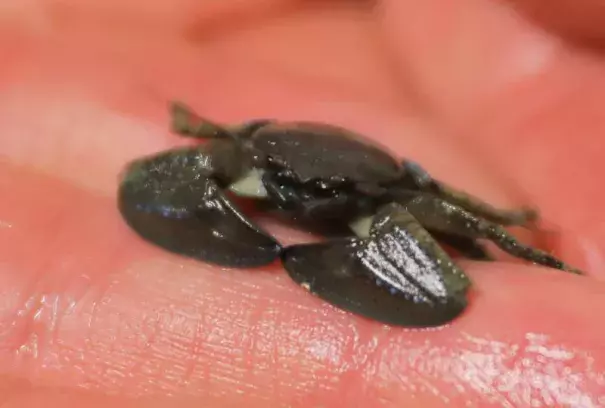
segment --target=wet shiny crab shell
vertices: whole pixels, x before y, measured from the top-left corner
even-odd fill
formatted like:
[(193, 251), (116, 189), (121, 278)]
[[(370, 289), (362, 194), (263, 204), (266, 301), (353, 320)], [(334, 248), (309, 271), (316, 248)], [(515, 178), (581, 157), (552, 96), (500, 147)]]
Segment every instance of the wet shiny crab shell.
[[(173, 149), (136, 160), (128, 165), (119, 186), (118, 203), (121, 214), (134, 231), (149, 242), (172, 252), (222, 266), (245, 268), (263, 266), (280, 258), (291, 279), (314, 294), (341, 309), (388, 324), (421, 327), (441, 325), (457, 317), (466, 307), (470, 280), (442, 247), (446, 246), (469, 258), (487, 261), (492, 259), (479, 241), (486, 238), (514, 256), (557, 269), (579, 272), (543, 251), (523, 245), (502, 228), (509, 225), (525, 225), (534, 219), (537, 213), (525, 209), (503, 210), (495, 208), (435, 180), (417, 164), (398, 160), (383, 148), (350, 131), (330, 125), (304, 122), (290, 123), (262, 120), (231, 126), (219, 125), (199, 117), (182, 105), (173, 105), (173, 130), (184, 136), (209, 140), (195, 146)], [(239, 208), (233, 196), (263, 202), (264, 208), (295, 221), (304, 227), (315, 225), (329, 226), (348, 233), (322, 242), (284, 247)]]

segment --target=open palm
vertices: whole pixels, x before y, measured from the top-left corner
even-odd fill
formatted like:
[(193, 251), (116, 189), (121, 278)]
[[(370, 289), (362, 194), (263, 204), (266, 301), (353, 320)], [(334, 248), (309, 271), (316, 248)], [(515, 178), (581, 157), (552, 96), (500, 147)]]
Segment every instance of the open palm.
[[(148, 406), (171, 407), (176, 397), (182, 407), (365, 406), (599, 406), (605, 397), (605, 331), (597, 313), (605, 308), (605, 217), (600, 175), (605, 174), (604, 148), (605, 65), (595, 53), (566, 44), (510, 11), (509, 6), (487, 0), (436, 1), (326, 2), (274, 0), (205, 2), (192, 0), (107, 2), (4, 0), (10, 6), (0, 9), (0, 87), (0, 300), (0, 401), (16, 407)], [(501, 206), (536, 205), (553, 234), (546, 244), (566, 261), (589, 272), (588, 278), (515, 263), (463, 263), (475, 284), (469, 310), (449, 326), (433, 331), (394, 329), (340, 311), (303, 292), (281, 270), (227, 271), (171, 255), (141, 241), (124, 225), (115, 207), (116, 180), (125, 163), (138, 156), (188, 142), (169, 133), (167, 103), (177, 98), (207, 116), (224, 122), (263, 117), (331, 122), (356, 130), (423, 164), (437, 177)], [(284, 241), (296, 239), (293, 231), (274, 229)]]

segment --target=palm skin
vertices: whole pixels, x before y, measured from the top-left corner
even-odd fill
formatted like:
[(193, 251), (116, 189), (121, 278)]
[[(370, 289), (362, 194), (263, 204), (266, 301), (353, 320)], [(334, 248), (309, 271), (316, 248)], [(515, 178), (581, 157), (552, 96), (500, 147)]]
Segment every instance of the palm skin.
[[(97, 407), (173, 406), (175, 397), (182, 406), (373, 406), (530, 406), (534, 404), (598, 406), (605, 366), (605, 336), (597, 311), (605, 307), (603, 193), (599, 184), (605, 165), (601, 157), (605, 66), (595, 53), (566, 44), (505, 8), (487, 1), (463, 1), (444, 7), (442, 2), (383, 1), (373, 7), (359, 2), (303, 2), (266, 0), (255, 3), (178, 1), (85, 3), (47, 0), (34, 3), (16, 2), (2, 11), (0, 122), (0, 220), (2, 300), (0, 311), (0, 365), (3, 369), (0, 396), (16, 406)], [(116, 182), (124, 163), (138, 156), (188, 142), (168, 132), (167, 100), (183, 100), (209, 117), (227, 122), (259, 117), (314, 120), (340, 124), (368, 135), (430, 169), (437, 176), (503, 207), (535, 203), (553, 233), (545, 244), (570, 263), (589, 272), (587, 278), (515, 263), (463, 263), (475, 284), (471, 307), (460, 319), (437, 331), (392, 329), (339, 311), (298, 289), (279, 268), (250, 271), (223, 270), (170, 255), (139, 240), (121, 221), (115, 207)], [(273, 229), (286, 242), (296, 240), (296, 233), (277, 226)]]

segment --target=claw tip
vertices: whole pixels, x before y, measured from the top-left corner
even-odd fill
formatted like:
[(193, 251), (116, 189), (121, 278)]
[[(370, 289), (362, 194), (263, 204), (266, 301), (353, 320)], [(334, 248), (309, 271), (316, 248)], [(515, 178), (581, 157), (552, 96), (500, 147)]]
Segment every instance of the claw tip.
[(190, 129), (190, 122), (191, 112), (189, 108), (183, 104), (179, 102), (171, 102), (170, 106), (171, 118), (171, 128), (174, 132), (181, 133), (187, 133)]

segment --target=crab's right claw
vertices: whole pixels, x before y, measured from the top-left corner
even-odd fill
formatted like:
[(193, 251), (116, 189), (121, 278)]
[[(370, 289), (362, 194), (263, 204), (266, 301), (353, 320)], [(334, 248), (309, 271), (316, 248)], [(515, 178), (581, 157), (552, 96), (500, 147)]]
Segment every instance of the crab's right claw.
[(118, 203), (121, 214), (132, 229), (144, 239), (169, 251), (218, 265), (230, 267), (255, 267), (271, 263), (277, 259), (281, 250), (280, 245), (268, 234), (248, 220), (223, 193), (214, 180), (200, 174), (200, 170), (191, 163), (203, 163), (203, 157), (193, 157), (204, 153), (192, 149), (190, 161), (181, 153), (172, 157), (167, 153), (133, 163), (128, 168), (121, 181), (118, 193)]
[(282, 256), (285, 267), (293, 280), (317, 296), (339, 308), (386, 324), (410, 327), (431, 327), (446, 324), (461, 314), (467, 306), (466, 294), (471, 282), (414, 218), (400, 206), (392, 205), (383, 209), (375, 218), (369, 238), (360, 238), (316, 244), (297, 245), (285, 249)]

